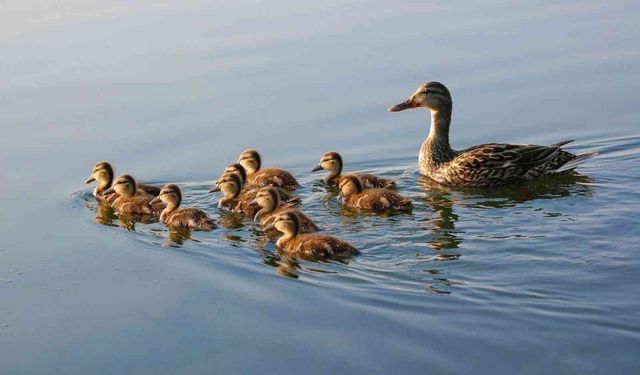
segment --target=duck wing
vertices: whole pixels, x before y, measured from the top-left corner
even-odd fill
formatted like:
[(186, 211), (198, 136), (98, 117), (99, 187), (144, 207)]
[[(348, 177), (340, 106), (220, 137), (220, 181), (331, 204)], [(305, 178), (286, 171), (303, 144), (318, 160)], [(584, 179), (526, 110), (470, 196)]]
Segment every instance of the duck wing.
[(497, 169), (515, 166), (525, 169), (530, 169), (545, 164), (554, 158), (560, 149), (559, 145), (544, 146), (534, 145), (521, 145), (501, 144), (496, 143), (492, 144), (485, 144), (473, 147), (459, 152), (457, 157), (451, 162), (461, 167), (476, 169)]

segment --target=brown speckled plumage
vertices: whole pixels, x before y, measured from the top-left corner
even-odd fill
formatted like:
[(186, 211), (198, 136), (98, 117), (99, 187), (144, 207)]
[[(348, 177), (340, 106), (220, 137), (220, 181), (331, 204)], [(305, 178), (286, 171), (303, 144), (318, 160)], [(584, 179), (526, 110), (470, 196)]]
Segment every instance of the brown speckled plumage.
[(125, 174), (115, 179), (110, 190), (115, 191), (117, 197), (111, 204), (115, 211), (119, 213), (150, 214), (159, 214), (166, 207), (162, 202), (150, 203), (155, 198), (148, 194), (138, 191), (135, 180), (132, 176)]
[(261, 209), (254, 215), (254, 221), (258, 222), (262, 227), (266, 227), (272, 224), (277, 216), (285, 212), (290, 212), (297, 215), (300, 223), (300, 231), (306, 233), (316, 231), (320, 229), (313, 223), (314, 222), (298, 209), (292, 207), (292, 205), (283, 203), (280, 198), (279, 193), (277, 188), (269, 187), (264, 187), (259, 190), (254, 201), (255, 201)]
[[(241, 185), (241, 191), (248, 195), (246, 199), (254, 199), (257, 192), (261, 187), (247, 183), (247, 173), (245, 168), (239, 163), (234, 163), (226, 167), (222, 175), (218, 178), (218, 182), (227, 174), (232, 173), (237, 174), (240, 179)], [(279, 194), (282, 201), (289, 204), (300, 204), (300, 198), (292, 195), (290, 192), (280, 187), (275, 187), (278, 191)]]
[(258, 187), (270, 186), (279, 187), (289, 190), (293, 190), (299, 187), (299, 184), (293, 175), (287, 171), (279, 168), (271, 168), (261, 169), (261, 158), (258, 152), (253, 149), (247, 149), (241, 153), (238, 162), (246, 169), (247, 179), (246, 183)]
[(425, 107), (431, 110), (431, 126), (429, 135), (422, 144), (419, 156), (419, 168), (421, 173), (444, 185), (487, 187), (509, 184), (529, 180), (541, 176), (555, 174), (574, 169), (577, 165), (596, 155), (591, 153), (587, 154), (575, 155), (560, 149), (571, 140), (547, 146), (529, 145), (515, 145), (499, 143), (483, 144), (459, 151), (452, 150), (449, 143), (449, 128), (451, 120), (452, 106), (451, 95), (445, 86), (437, 82), (429, 82), (420, 86), (414, 94), (406, 101), (388, 109), (393, 112), (420, 107)]
[(278, 249), (285, 254), (291, 257), (312, 260), (335, 259), (347, 259), (360, 253), (357, 249), (348, 243), (330, 235), (313, 233), (309, 234), (300, 234), (300, 224), (298, 216), (294, 213), (290, 212), (284, 212), (275, 217), (273, 226), (284, 235), (277, 242)]
[[(336, 152), (326, 152), (321, 158), (320, 163), (311, 171), (314, 172), (323, 169), (329, 171), (329, 174), (324, 179), (327, 184), (334, 186), (338, 186), (340, 181), (343, 167), (343, 160), (340, 154)], [(367, 173), (349, 173), (359, 177), (364, 184), (369, 187), (386, 188), (395, 186), (395, 181)]]
[(364, 189), (364, 185), (357, 175), (350, 174), (342, 176), (339, 187), (343, 198), (342, 202), (347, 207), (359, 210), (383, 212), (384, 211), (407, 211), (411, 209), (412, 205), (411, 200), (387, 189), (377, 188)]
[(166, 204), (166, 208), (162, 212), (159, 220), (169, 227), (176, 228), (186, 228), (194, 230), (210, 231), (216, 228), (215, 222), (211, 219), (201, 210), (194, 208), (179, 208), (182, 198), (180, 190), (175, 184), (168, 184), (163, 187), (158, 197), (154, 199), (153, 204), (160, 200)]

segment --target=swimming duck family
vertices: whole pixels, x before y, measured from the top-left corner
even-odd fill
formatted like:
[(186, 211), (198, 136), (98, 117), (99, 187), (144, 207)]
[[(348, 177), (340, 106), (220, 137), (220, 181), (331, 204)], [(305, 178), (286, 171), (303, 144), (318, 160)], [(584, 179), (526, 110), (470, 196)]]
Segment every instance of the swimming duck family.
[(452, 111), (452, 100), (450, 92), (441, 82), (428, 82), (423, 84), (406, 100), (389, 108), (390, 113), (413, 108), (428, 108), (431, 113), (430, 131), (419, 152), (419, 171), (442, 185), (453, 186), (490, 187), (526, 181), (542, 176), (556, 174), (575, 169), (579, 164), (596, 155), (592, 153), (576, 155), (561, 149), (572, 140), (568, 140), (547, 146), (498, 143), (482, 144), (458, 151), (452, 149), (449, 142), (449, 133)]
[[(392, 112), (421, 107), (431, 110), (430, 131), (419, 152), (419, 171), (440, 186), (460, 186), (489, 187), (526, 181), (541, 176), (557, 174), (572, 170), (595, 154), (591, 153), (576, 155), (562, 149), (570, 140), (546, 146), (493, 143), (484, 144), (457, 151), (452, 149), (449, 143), (449, 132), (452, 110), (452, 100), (448, 89), (439, 82), (429, 82), (422, 85), (405, 101), (388, 109)], [(237, 161), (227, 166), (209, 193), (223, 192), (217, 207), (248, 216), (265, 231), (274, 229), (283, 234), (276, 242), (278, 250), (289, 257), (314, 260), (331, 259), (346, 259), (360, 254), (356, 247), (338, 238), (326, 234), (310, 233), (320, 230), (314, 221), (296, 207), (302, 201), (293, 192), (301, 186), (290, 172), (280, 168), (262, 168), (262, 158), (256, 149), (247, 149), (241, 153)], [(166, 227), (209, 231), (216, 228), (216, 223), (203, 210), (181, 207), (182, 193), (176, 184), (168, 184), (161, 188), (140, 184), (129, 174), (122, 174), (115, 181), (113, 167), (107, 162), (99, 162), (94, 167), (90, 176), (84, 183), (99, 182), (93, 191), (95, 197), (106, 202), (118, 213), (130, 213), (159, 215), (159, 219)], [(347, 208), (369, 213), (396, 211), (411, 213), (412, 200), (388, 188), (396, 186), (394, 180), (368, 173), (343, 173), (343, 159), (339, 153), (332, 151), (324, 153), (319, 163), (312, 171), (327, 170), (328, 174), (324, 179), (327, 184), (339, 187), (341, 205)]]

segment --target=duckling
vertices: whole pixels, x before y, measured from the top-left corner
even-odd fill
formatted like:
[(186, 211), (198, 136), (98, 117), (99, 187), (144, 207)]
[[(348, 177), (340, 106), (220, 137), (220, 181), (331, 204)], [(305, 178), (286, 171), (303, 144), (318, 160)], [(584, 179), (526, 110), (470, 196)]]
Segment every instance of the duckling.
[(378, 188), (365, 189), (361, 180), (355, 175), (344, 175), (340, 181), (339, 188), (343, 197), (343, 204), (348, 207), (356, 209), (371, 211), (385, 211), (392, 210), (403, 211), (410, 210), (412, 205), (411, 200), (389, 190)]
[(254, 215), (254, 221), (260, 224), (261, 226), (266, 227), (273, 223), (274, 220), (277, 215), (283, 212), (293, 212), (298, 216), (300, 223), (300, 228), (302, 232), (313, 232), (319, 230), (319, 229), (310, 218), (309, 218), (299, 210), (282, 202), (277, 188), (271, 187), (265, 187), (258, 190), (256, 197), (252, 202), (257, 204), (261, 209)]
[[(109, 203), (113, 203), (117, 197), (115, 193), (104, 194), (111, 186), (115, 175), (112, 167), (109, 162), (102, 161), (95, 165), (89, 178), (85, 182), (86, 185), (97, 180), (99, 185), (93, 190), (93, 195), (97, 198), (105, 200)], [(137, 184), (137, 192), (149, 194), (153, 197), (158, 195), (161, 189), (152, 185)]]
[[(343, 160), (340, 154), (336, 152), (326, 152), (321, 158), (320, 162), (311, 172), (319, 171), (323, 169), (329, 171), (329, 174), (324, 179), (326, 183), (333, 186), (337, 186), (340, 180), (343, 167)], [(351, 173), (358, 176), (366, 186), (378, 188), (386, 188), (395, 186), (395, 181), (377, 176), (372, 174), (362, 173)]]
[(291, 257), (311, 260), (336, 259), (344, 259), (361, 254), (358, 250), (350, 244), (335, 237), (324, 234), (300, 234), (301, 225), (299, 216), (293, 212), (282, 212), (275, 217), (273, 224), (264, 229), (267, 230), (273, 227), (284, 234), (278, 240), (276, 244), (280, 251)]
[(219, 208), (225, 208), (233, 212), (241, 213), (253, 217), (259, 209), (258, 205), (252, 203), (256, 194), (256, 190), (242, 190), (242, 181), (240, 176), (236, 173), (225, 173), (217, 182), (217, 186), (211, 189), (209, 193), (220, 191), (224, 193), (218, 204)]
[(104, 194), (110, 194), (114, 192), (117, 197), (111, 204), (115, 211), (119, 213), (152, 214), (158, 214), (166, 207), (162, 202), (152, 205), (150, 203), (154, 198), (146, 194), (136, 194), (137, 190), (136, 183), (133, 177), (127, 174), (123, 174), (116, 178), (111, 187)]
[(187, 228), (195, 230), (210, 231), (216, 228), (215, 222), (211, 219), (201, 210), (194, 208), (180, 208), (182, 197), (181, 192), (178, 186), (174, 184), (167, 184), (161, 190), (159, 195), (150, 202), (151, 205), (156, 204), (160, 201), (166, 204), (166, 208), (161, 212), (160, 221), (169, 227), (174, 228)]
[(240, 154), (238, 161), (246, 170), (248, 177), (248, 184), (259, 186), (259, 187), (268, 186), (280, 187), (289, 190), (293, 190), (299, 187), (299, 184), (292, 174), (285, 170), (278, 168), (273, 168), (261, 169), (261, 158), (258, 152), (254, 149), (247, 149)]
[[(227, 174), (232, 173), (237, 174), (240, 179), (241, 183), (241, 192), (246, 192), (247, 196), (247, 199), (254, 200), (259, 188), (253, 185), (246, 185), (247, 177), (246, 169), (242, 165), (238, 163), (234, 163), (226, 167), (222, 175), (218, 180), (219, 181)], [(294, 196), (288, 191), (280, 187), (276, 187), (282, 201), (288, 204), (299, 204), (302, 200), (298, 197)], [(214, 188), (211, 192), (219, 191), (219, 189)]]
[(588, 153), (576, 155), (563, 150), (563, 146), (573, 141), (569, 140), (547, 146), (529, 145), (517, 145), (502, 143), (493, 143), (478, 145), (459, 151), (453, 150), (449, 143), (449, 132), (452, 110), (452, 100), (450, 92), (441, 82), (428, 82), (419, 86), (415, 93), (407, 100), (388, 109), (391, 113), (413, 108), (425, 107), (431, 111), (431, 122), (429, 136), (424, 140), (419, 153), (419, 166), (420, 172), (440, 184), (447, 186), (489, 187), (527, 181), (540, 176), (551, 175), (573, 170), (584, 161), (597, 155), (597, 153)]

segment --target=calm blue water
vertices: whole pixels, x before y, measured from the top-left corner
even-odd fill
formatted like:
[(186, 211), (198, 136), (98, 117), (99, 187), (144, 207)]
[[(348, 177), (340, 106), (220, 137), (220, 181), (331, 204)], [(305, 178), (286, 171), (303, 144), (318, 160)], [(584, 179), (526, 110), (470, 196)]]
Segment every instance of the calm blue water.
[[(640, 113), (637, 90), (640, 84), (639, 6), (633, 2), (433, 2), (325, 2), (317, 3), (236, 1), (222, 4), (193, 1), (171, 4), (116, 2), (106, 5), (76, 1), (42, 2), (4, 1), (0, 6), (0, 296), (0, 370), (3, 374), (166, 373), (568, 373), (636, 373), (640, 367), (640, 214)], [(545, 144), (575, 138), (570, 151), (601, 153), (571, 175), (492, 190), (439, 188), (418, 175), (416, 153), (428, 130), (428, 112), (420, 110), (391, 114), (385, 108), (406, 98), (421, 81), (440, 80), (453, 91), (454, 109), (451, 137), (454, 148), (492, 141)], [(295, 262), (279, 257), (272, 242), (245, 219), (217, 211), (215, 197), (206, 193), (213, 179), (247, 147), (258, 147), (266, 164), (289, 168), (302, 182), (303, 209), (327, 231), (353, 243), (364, 253), (348, 263)], [(171, 236), (160, 223), (126, 223), (98, 206), (83, 183), (96, 161), (110, 160), (119, 173), (128, 172), (147, 182), (181, 184), (188, 204), (206, 210), (222, 224), (219, 230), (186, 238)], [(327, 149), (342, 152), (347, 170), (370, 171), (398, 179), (399, 191), (415, 201), (412, 215), (368, 216), (342, 210), (335, 197), (310, 170)]]

